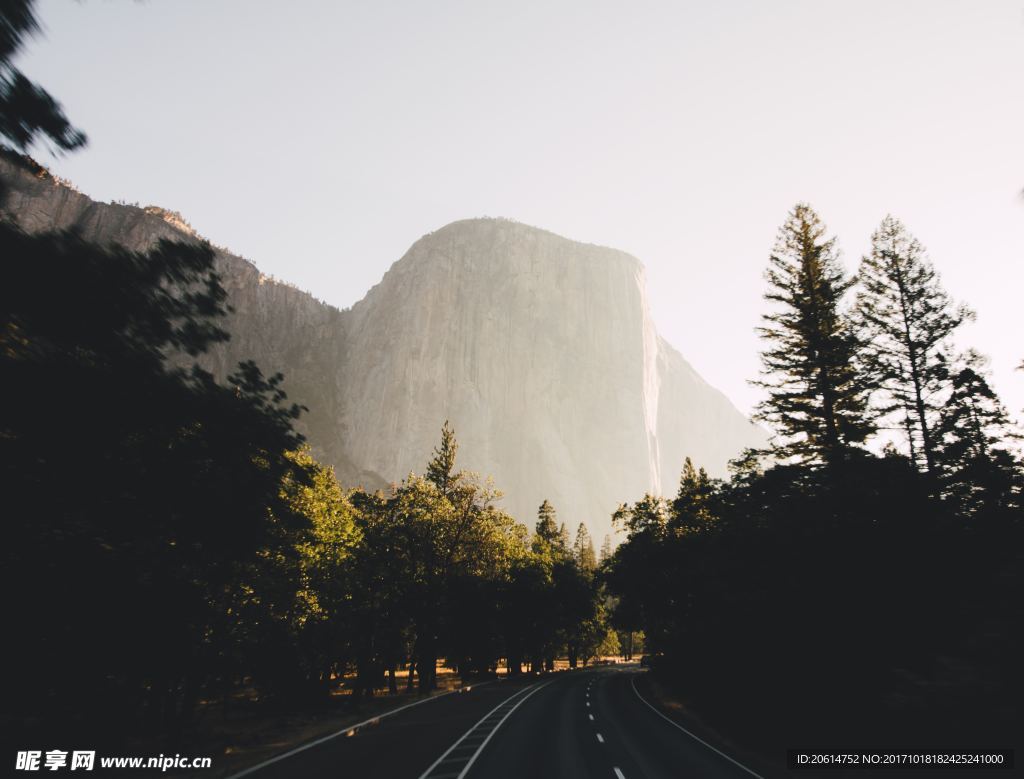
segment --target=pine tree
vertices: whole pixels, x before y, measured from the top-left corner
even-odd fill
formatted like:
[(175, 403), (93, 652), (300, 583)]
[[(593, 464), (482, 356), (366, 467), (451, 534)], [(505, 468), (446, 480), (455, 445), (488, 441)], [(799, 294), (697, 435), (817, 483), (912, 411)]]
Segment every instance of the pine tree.
[(557, 549), (560, 555), (565, 556), (570, 555), (572, 548), (569, 531), (564, 522), (560, 524), (557, 545)]
[(701, 530), (714, 520), (714, 513), (711, 505), (716, 490), (704, 468), (696, 469), (689, 457), (686, 457), (682, 471), (678, 493), (672, 505), (674, 525), (682, 532), (692, 532)]
[(535, 527), (535, 534), (533, 542), (533, 548), (534, 552), (543, 556), (553, 557), (560, 544), (560, 533), (555, 509), (546, 498), (538, 509), (538, 520)]
[(597, 559), (593, 543), (589, 533), (584, 523), (580, 523), (577, 530), (576, 539), (573, 546), (573, 554), (579, 568), (584, 571), (589, 573), (594, 571), (597, 566)]
[(601, 545), (599, 559), (599, 563), (603, 564), (607, 560), (613, 555), (613, 551), (610, 534), (606, 534)]
[(911, 459), (928, 473), (934, 472), (936, 436), (934, 426), (949, 386), (948, 366), (942, 350), (943, 344), (961, 324), (974, 316), (966, 307), (954, 305), (945, 291), (921, 244), (893, 216), (887, 216), (872, 236), (871, 253), (862, 259), (859, 275), (861, 284), (857, 302), (857, 317), (862, 328), (866, 359), (888, 399), (880, 411), (899, 414), (907, 436)]
[(1021, 462), (1007, 449), (1007, 444), (1020, 438), (1010, 423), (1004, 407), (983, 374), (984, 359), (975, 352), (967, 352), (953, 372), (951, 394), (941, 413), (937, 429), (935, 457), (946, 497), (954, 501), (963, 513), (972, 514), (984, 508), (1001, 509), (1019, 507), (1022, 487)]
[(759, 405), (757, 418), (773, 425), (782, 436), (773, 453), (782, 458), (796, 458), (808, 464), (834, 466), (848, 459), (851, 447), (861, 443), (875, 431), (868, 413), (869, 383), (859, 364), (861, 345), (848, 318), (840, 310), (840, 302), (854, 282), (843, 275), (835, 238), (825, 238), (825, 227), (816, 213), (806, 204), (796, 204), (779, 232), (766, 275), (770, 287), (764, 298), (778, 307), (763, 317), (767, 324), (757, 330), (770, 346), (761, 354), (764, 379), (752, 383), (768, 390), (768, 397)]
[(438, 488), (442, 495), (449, 498), (454, 481), (454, 468), (458, 447), (453, 428), (446, 419), (442, 428), (442, 438), (439, 447), (434, 450), (434, 455), (427, 467), (426, 478)]

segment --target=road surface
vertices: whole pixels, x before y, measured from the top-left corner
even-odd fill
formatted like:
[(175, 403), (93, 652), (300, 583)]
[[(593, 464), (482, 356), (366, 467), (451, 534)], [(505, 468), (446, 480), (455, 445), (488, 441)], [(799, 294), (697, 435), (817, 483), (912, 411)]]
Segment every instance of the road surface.
[(560, 673), (537, 679), (483, 684), (466, 693), (454, 694), (412, 706), (350, 736), (342, 734), (243, 774), (252, 779), (277, 779), (281, 777), (367, 777), (387, 779), (530, 779), (556, 778), (651, 779), (689, 777), (704, 779), (748, 779), (758, 775), (673, 724), (641, 697), (634, 683), (640, 672), (635, 666)]
[[(686, 733), (666, 719), (641, 698), (634, 685), (638, 674), (636, 668), (613, 668), (568, 675), (537, 691), (509, 718), (473, 764), (464, 779), (497, 779), (517, 777), (588, 777), (614, 779), (649, 779), (691, 777), (695, 779), (751, 779), (755, 774)], [(441, 779), (440, 775), (432, 774), (430, 779)]]

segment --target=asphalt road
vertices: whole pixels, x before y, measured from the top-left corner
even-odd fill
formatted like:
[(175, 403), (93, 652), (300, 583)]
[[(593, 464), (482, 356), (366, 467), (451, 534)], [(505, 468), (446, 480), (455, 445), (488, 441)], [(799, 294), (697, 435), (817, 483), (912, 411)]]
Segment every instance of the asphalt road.
[(294, 752), (233, 775), (231, 779), (305, 779), (357, 777), (363, 779), (416, 779), (452, 743), (495, 707), (531, 685), (532, 679), (494, 682), (477, 685), (468, 691), (426, 700), (359, 729), (350, 736), (347, 730), (336, 736), (318, 740)]
[(734, 763), (668, 721), (641, 698), (634, 687), (638, 669), (626, 667), (567, 675), (532, 695), (504, 724), (466, 774), (466, 779), (501, 779), (505, 777), (592, 777), (596, 779), (657, 779), (663, 777), (675, 779), (749, 779), (757, 775)]
[(641, 698), (634, 685), (638, 668), (610, 668), (555, 674), (544, 678), (490, 684), (413, 706), (353, 734), (329, 739), (246, 774), (253, 779), (275, 779), (279, 777), (376, 777), (400, 779), (541, 779), (545, 777), (625, 779), (657, 778), (748, 779), (756, 775), (670, 722)]

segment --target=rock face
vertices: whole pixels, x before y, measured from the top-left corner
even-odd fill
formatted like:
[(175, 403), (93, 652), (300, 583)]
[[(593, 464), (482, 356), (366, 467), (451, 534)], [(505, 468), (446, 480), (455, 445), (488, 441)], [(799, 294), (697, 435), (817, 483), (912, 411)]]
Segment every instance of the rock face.
[[(227, 325), (233, 339), (209, 356), (209, 367), (222, 377), (241, 359), (254, 358), (265, 372), (283, 371), (289, 398), (310, 407), (300, 426), (319, 458), (334, 465), (343, 483), (376, 487), (423, 469), (446, 418), (454, 425), (460, 445), (460, 466), (491, 475), (506, 494), (504, 508), (530, 525), (541, 500), (548, 498), (571, 528), (583, 520), (598, 539), (610, 530), (610, 514), (620, 502), (637, 498), (647, 491), (674, 493), (683, 459), (688, 455), (715, 475), (723, 475), (727, 461), (745, 447), (762, 445), (765, 435), (710, 386), (656, 333), (645, 299), (643, 266), (633, 257), (611, 249), (574, 242), (548, 232), (506, 220), (476, 219), (453, 223), (418, 240), (357, 305), (340, 311), (299, 290), (261, 275), (251, 263), (220, 249), (216, 258), (235, 311)], [(76, 228), (88, 239), (145, 249), (161, 237), (198, 240), (180, 217), (160, 209), (97, 203), (46, 175), (0, 159), (0, 174), (9, 191), (3, 210), (28, 230)]]

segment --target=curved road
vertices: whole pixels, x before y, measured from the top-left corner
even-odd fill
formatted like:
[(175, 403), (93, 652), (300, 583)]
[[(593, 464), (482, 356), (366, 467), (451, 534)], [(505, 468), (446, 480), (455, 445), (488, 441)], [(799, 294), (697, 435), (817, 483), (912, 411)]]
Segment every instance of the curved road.
[(256, 779), (279, 777), (393, 777), (397, 779), (541, 779), (545, 777), (625, 779), (696, 777), (703, 779), (750, 779), (758, 775), (685, 731), (643, 700), (636, 688), (637, 668), (613, 668), (561, 673), (534, 680), (483, 684), (465, 694), (455, 694), (415, 705), (349, 735), (326, 739), (241, 774)]
[(611, 669), (567, 675), (538, 691), (507, 720), (467, 773), (465, 779), (499, 779), (503, 777), (605, 777), (609, 779), (649, 779), (686, 777), (751, 779), (756, 774), (695, 739), (662, 716), (641, 698), (635, 687), (636, 669)]

